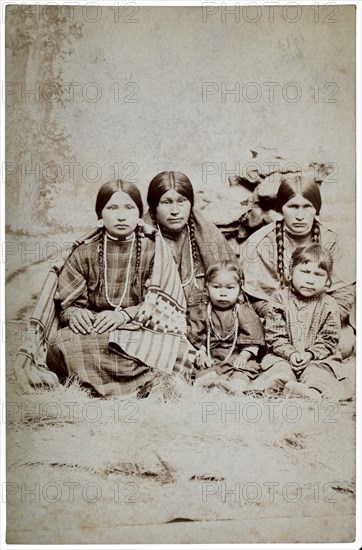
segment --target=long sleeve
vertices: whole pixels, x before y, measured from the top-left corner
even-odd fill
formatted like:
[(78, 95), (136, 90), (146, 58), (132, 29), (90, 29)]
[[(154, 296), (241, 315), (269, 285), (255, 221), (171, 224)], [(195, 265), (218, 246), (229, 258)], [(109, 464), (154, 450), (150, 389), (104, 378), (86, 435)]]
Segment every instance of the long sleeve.
[(330, 294), (336, 301), (338, 305), (339, 309), (340, 316), (341, 322), (345, 321), (348, 317), (351, 311), (352, 307), (355, 297), (355, 284), (350, 285), (346, 286), (333, 291)]
[(269, 351), (282, 358), (288, 360), (291, 354), (297, 350), (291, 345), (288, 333), (287, 324), (284, 310), (282, 304), (279, 308), (276, 304), (268, 313), (265, 319), (265, 337), (267, 346)]
[(196, 349), (199, 349), (206, 344), (206, 310), (203, 306), (199, 304), (190, 308), (188, 313), (187, 326), (187, 336), (189, 341), (194, 345)]
[(326, 316), (319, 330), (312, 346), (309, 347), (307, 351), (309, 351), (313, 354), (313, 358), (317, 360), (322, 360), (328, 357), (336, 354), (338, 346), (341, 326), (339, 312), (337, 303), (330, 303), (330, 306), (327, 311)]
[(237, 341), (238, 345), (245, 346), (259, 346), (265, 344), (264, 332), (264, 328), (260, 319), (252, 307), (252, 306), (247, 303), (243, 302), (239, 305), (238, 315), (239, 325), (239, 335)]
[(85, 271), (85, 266), (82, 264), (80, 255), (77, 248), (69, 258), (65, 264), (59, 276), (59, 282), (58, 286), (60, 299), (61, 311), (60, 318), (62, 323), (64, 324), (68, 323), (70, 314), (75, 310), (81, 308), (86, 308), (89, 306), (87, 281)]

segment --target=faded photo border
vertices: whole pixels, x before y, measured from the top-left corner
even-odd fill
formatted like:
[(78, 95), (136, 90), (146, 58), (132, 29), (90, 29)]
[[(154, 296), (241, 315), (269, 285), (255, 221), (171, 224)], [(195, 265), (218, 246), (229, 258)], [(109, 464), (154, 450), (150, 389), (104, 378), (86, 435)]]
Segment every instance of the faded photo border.
[[(282, 154), (284, 163), (330, 162), (333, 170), (329, 177), (330, 196), (322, 185), (323, 208), (322, 219), (342, 236), (345, 249), (353, 256), (356, 250), (357, 281), (356, 418), (356, 517), (361, 517), (361, 337), (361, 214), (361, 37), (362, 5), (358, 2), (244, 2), (166, 2), (143, 1), (129, 2), (58, 2), (6, 2), (1, 5), (1, 80), (2, 86), (1, 123), (1, 319), (2, 335), (1, 358), (1, 492), (1, 548), (31, 548), (33, 543), (16, 544), (6, 540), (6, 457), (15, 450), (6, 447), (6, 417), (12, 414), (6, 382), (6, 372), (13, 368), (5, 358), (10, 322), (26, 294), (33, 295), (45, 272), (35, 268), (32, 277), (38, 282), (22, 289), (5, 285), (7, 275), (28, 265), (31, 258), (40, 265), (48, 253), (57, 259), (60, 248), (95, 224), (94, 199), (100, 184), (114, 177), (126, 177), (139, 184), (145, 202), (147, 184), (155, 174), (164, 170), (179, 170), (189, 175), (202, 202), (207, 193), (216, 198), (209, 211), (223, 223), (236, 200), (225, 192), (229, 178), (236, 172), (239, 176), (252, 161), (251, 149), (271, 149), (275, 155)], [(58, 35), (63, 50), (57, 51), (45, 35), (44, 42), (49, 54), (42, 57), (35, 50), (27, 67), (9, 67), (5, 50), (6, 10), (23, 10), (24, 18), (50, 18), (49, 6), (58, 6), (58, 12), (73, 17), (69, 35)], [(337, 25), (339, 10), (356, 8), (356, 73), (350, 59), (346, 59), (339, 33), (335, 32), (335, 72), (341, 79), (332, 80), (323, 40), (331, 40), (325, 25)], [(42, 548), (149, 547), (182, 548), (178, 538), (174, 543), (132, 544), (131, 530), (124, 529), (126, 544), (84, 543), (75, 535), (75, 544), (42, 544)], [(200, 30), (186, 18), (176, 18), (173, 11), (180, 8), (199, 9), (203, 24), (211, 26), (210, 41), (199, 44)], [(265, 14), (276, 22), (281, 13), (283, 18), (298, 29), (293, 36), (276, 24), (268, 39), (258, 34), (256, 25)], [(359, 548), (362, 543), (361, 525), (357, 521), (355, 543), (283, 543), (283, 548)], [(114, 28), (107, 34), (94, 30), (104, 16), (106, 20), (110, 16), (123, 32), (122, 52), (107, 50), (116, 34)], [(136, 25), (139, 15), (157, 7), (163, 23), (155, 23), (155, 11), (151, 16), (153, 35), (149, 37)], [(49, 81), (29, 91), (17, 79), (28, 70)], [(309, 32), (316, 49), (312, 52), (299, 25), (306, 12), (319, 30)], [(335, 135), (326, 133), (321, 123), (334, 107), (339, 108)], [(73, 105), (72, 120), (51, 110), (55, 98)], [(78, 51), (79, 74), (69, 61), (74, 52), (74, 42), (84, 40)], [(39, 204), (35, 204), (31, 182), (50, 184), (40, 192)], [(10, 112), (6, 102), (21, 97), (22, 112)], [(199, 521), (186, 523), (187, 544), (196, 545), (192, 528)], [(339, 186), (339, 162), (345, 163), (342, 173), (348, 179), (347, 192)], [(210, 542), (199, 547), (214, 548), (207, 534), (209, 521), (204, 521), (205, 530), (196, 540)], [(258, 542), (249, 543), (217, 544), (218, 548), (248, 548)], [(332, 206), (347, 197), (346, 207), (336, 217)], [(19, 32), (18, 39), (25, 51), (29, 45), (29, 35)], [(338, 98), (353, 100), (356, 80), (356, 101), (342, 109)], [(8, 228), (21, 239), (9, 246)], [(319, 55), (323, 59), (318, 71), (310, 61)], [(78, 19), (80, 11), (89, 29), (82, 30)], [(219, 521), (213, 532), (227, 528), (227, 522)], [(290, 51), (297, 61), (294, 67), (288, 67)], [(263, 74), (269, 71), (278, 75), (275, 79), (265, 79)], [(257, 548), (275, 548), (275, 544), (261, 542)], [(43, 234), (52, 225), (54, 229), (48, 241)], [(287, 518), (273, 518), (278, 529)], [(309, 63), (312, 67), (309, 73), (297, 73)], [(43, 136), (35, 129), (38, 120), (40, 129), (47, 129)], [(8, 157), (18, 149), (19, 160)], [(24, 136), (21, 131), (32, 127), (33, 131)], [(295, 136), (299, 131), (301, 137), (299, 148)], [(254, 532), (249, 517), (246, 528)], [(346, 273), (353, 272), (353, 266), (345, 266)], [(316, 37), (319, 31), (321, 43), (320, 51)], [(267, 57), (263, 57), (266, 45), (270, 48)], [(132, 50), (138, 62), (132, 65)], [(356, 135), (344, 133), (355, 128)], [(140, 534), (142, 524), (133, 528)], [(39, 162), (33, 156), (39, 150)]]

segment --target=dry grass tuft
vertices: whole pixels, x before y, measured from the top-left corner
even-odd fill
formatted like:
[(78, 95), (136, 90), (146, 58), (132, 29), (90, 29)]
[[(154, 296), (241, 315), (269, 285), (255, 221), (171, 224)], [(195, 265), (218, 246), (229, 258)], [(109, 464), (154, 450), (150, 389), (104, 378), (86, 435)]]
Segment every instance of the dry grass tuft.
[[(94, 399), (76, 383), (31, 395), (22, 395), (12, 388), (8, 395), (8, 481), (20, 489), (8, 499), (8, 527), (21, 525), (32, 530), (41, 529), (46, 525), (65, 525), (77, 518), (77, 525), (110, 525), (173, 522), (180, 518), (200, 521), (265, 517), (296, 516), (349, 513), (354, 511), (354, 448), (355, 444), (354, 403), (313, 402), (300, 398), (281, 397), (269, 399), (253, 396), (235, 397), (216, 390), (206, 392), (195, 388), (182, 379), (159, 376), (147, 399), (124, 398)], [(45, 498), (41, 488), (53, 485), (62, 489), (62, 499), (51, 503)], [(36, 503), (31, 496), (21, 499), (22, 483), (33, 488), (40, 485), (40, 497)], [(94, 484), (101, 498), (91, 501), (84, 497), (84, 487)], [(70, 507), (67, 483), (79, 488)]]

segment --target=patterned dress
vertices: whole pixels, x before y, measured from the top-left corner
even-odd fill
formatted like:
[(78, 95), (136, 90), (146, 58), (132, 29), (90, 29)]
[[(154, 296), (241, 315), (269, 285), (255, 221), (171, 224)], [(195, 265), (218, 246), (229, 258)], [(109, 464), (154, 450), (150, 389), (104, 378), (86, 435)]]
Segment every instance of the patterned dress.
[[(154, 377), (149, 367), (134, 359), (112, 352), (108, 347), (110, 333), (97, 334), (92, 330), (90, 334), (76, 334), (66, 325), (57, 334), (49, 346), (46, 362), (48, 367), (64, 380), (70, 376), (76, 377), (83, 384), (90, 387), (94, 393), (103, 396), (126, 394), (136, 390)], [(99, 257), (102, 236), (97, 236), (76, 248), (66, 263), (59, 277), (59, 289), (62, 323), (67, 324), (71, 313), (77, 308), (86, 308), (95, 313), (105, 310), (113, 310), (106, 298), (105, 285), (100, 288), (100, 264)], [(145, 236), (141, 240), (141, 251), (138, 281), (133, 281), (136, 267), (136, 252), (135, 248), (131, 258), (130, 279), (122, 305), (132, 320), (139, 309), (147, 289), (147, 283), (152, 273), (155, 248), (155, 241)], [(116, 305), (123, 294), (131, 247), (131, 240), (121, 240), (107, 239), (107, 283), (109, 300)]]
[(333, 372), (337, 380), (344, 377), (341, 370), (341, 356), (338, 350), (338, 345), (341, 327), (338, 306), (335, 300), (324, 292), (312, 298), (302, 298), (290, 289), (285, 289), (274, 294), (272, 298), (272, 307), (266, 318), (265, 329), (266, 344), (269, 352), (263, 359), (261, 364), (262, 370), (267, 370), (282, 359), (288, 361), (290, 356), (294, 352), (310, 351), (313, 357), (312, 361), (314, 364), (328, 366)]
[[(256, 310), (262, 317), (265, 313), (265, 306), (270, 299), (271, 295), (280, 288), (278, 280), (276, 226), (274, 222), (253, 233), (245, 242), (241, 251), (241, 256), (240, 260), (245, 280), (243, 288), (253, 301)], [(349, 259), (344, 257), (344, 251), (337, 234), (320, 224), (320, 244), (329, 250), (334, 260), (334, 265), (331, 288), (327, 291), (335, 298), (339, 307), (342, 322), (348, 317), (354, 302), (353, 272)], [(299, 237), (290, 235), (284, 230), (284, 258), (285, 274), (287, 278), (291, 255), (297, 247), (313, 244), (310, 235)]]

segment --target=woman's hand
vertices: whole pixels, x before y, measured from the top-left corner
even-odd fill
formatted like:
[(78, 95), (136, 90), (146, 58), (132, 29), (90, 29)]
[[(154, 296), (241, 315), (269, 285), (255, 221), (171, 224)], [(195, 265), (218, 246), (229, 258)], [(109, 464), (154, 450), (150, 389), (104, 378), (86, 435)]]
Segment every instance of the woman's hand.
[(234, 367), (237, 369), (244, 369), (247, 362), (250, 358), (252, 354), (250, 352), (246, 351), (242, 351), (234, 361)]
[(296, 352), (292, 353), (290, 357), (289, 356), (289, 361), (294, 372), (295, 371), (300, 371), (305, 369), (311, 360), (313, 356), (311, 352), (307, 351), (305, 351), (300, 353)]
[(87, 309), (82, 308), (78, 308), (71, 313), (69, 317), (69, 326), (71, 330), (75, 333), (89, 334), (93, 327), (94, 316), (93, 312)]
[(97, 314), (93, 326), (95, 332), (101, 334), (107, 331), (115, 330), (122, 327), (128, 320), (128, 315), (121, 311), (106, 310), (108, 311), (103, 311)]
[(197, 367), (200, 368), (210, 368), (212, 365), (212, 360), (208, 355), (204, 349), (201, 349), (197, 351), (195, 361)]

